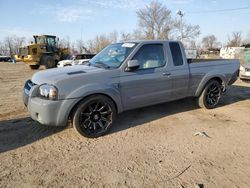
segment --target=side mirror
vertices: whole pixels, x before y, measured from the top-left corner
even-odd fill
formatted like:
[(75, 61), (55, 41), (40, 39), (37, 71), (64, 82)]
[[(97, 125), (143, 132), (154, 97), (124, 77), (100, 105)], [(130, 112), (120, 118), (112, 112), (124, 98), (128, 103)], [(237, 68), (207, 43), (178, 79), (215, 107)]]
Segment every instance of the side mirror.
[(139, 60), (129, 60), (127, 64), (127, 65), (126, 71), (132, 71), (138, 69), (140, 66), (139, 62), (137, 61)]

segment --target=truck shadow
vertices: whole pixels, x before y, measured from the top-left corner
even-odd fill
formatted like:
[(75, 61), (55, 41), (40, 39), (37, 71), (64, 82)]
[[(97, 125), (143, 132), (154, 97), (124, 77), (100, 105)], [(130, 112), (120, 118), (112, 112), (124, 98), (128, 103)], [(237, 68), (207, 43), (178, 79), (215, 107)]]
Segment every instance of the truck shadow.
[(227, 92), (224, 94), (222, 99), (218, 107), (225, 106), (231, 104), (250, 99), (250, 84), (247, 85), (249, 85), (248, 87), (244, 86), (234, 85), (230, 86)]
[(4, 152), (24, 146), (51, 135), (59, 132), (63, 130), (63, 128), (59, 127), (49, 127), (43, 126), (38, 123), (33, 121), (32, 119), (27, 117), (28, 118), (12, 119), (13, 120), (0, 121), (0, 153)]
[(117, 119), (110, 132), (110, 134), (121, 131), (147, 123), (171, 115), (180, 113), (194, 110), (198, 108), (196, 104), (194, 99), (190, 98), (186, 98), (188, 99), (184, 99), (176, 101), (159, 104), (151, 106), (133, 110), (127, 111), (123, 113), (118, 115)]
[[(125, 112), (119, 115), (118, 116), (117, 120), (112, 128), (110, 132), (110, 134), (128, 129), (136, 126), (156, 120), (167, 116), (180, 113), (194, 110), (199, 108), (196, 103), (195, 99), (191, 98), (186, 98), (188, 99), (184, 99), (172, 102), (165, 103), (147, 107), (142, 108)], [(250, 99), (250, 83), (248, 87), (236, 85), (231, 86), (225, 94), (223, 94), (222, 99), (218, 106), (218, 107), (222, 107), (236, 103), (241, 101), (248, 100)]]

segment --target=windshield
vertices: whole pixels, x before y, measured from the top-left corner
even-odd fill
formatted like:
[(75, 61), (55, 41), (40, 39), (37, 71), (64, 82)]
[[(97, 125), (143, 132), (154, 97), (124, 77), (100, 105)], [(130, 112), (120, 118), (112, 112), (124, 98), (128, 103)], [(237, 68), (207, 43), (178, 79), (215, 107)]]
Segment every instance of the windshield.
[(53, 37), (48, 37), (47, 40), (48, 45), (53, 46), (57, 45), (56, 44), (55, 38)]
[(110, 45), (105, 48), (99, 53), (90, 60), (90, 65), (97, 66), (101, 66), (105, 68), (118, 68), (128, 56), (136, 46), (138, 44), (136, 43), (116, 43)]
[(46, 44), (46, 38), (42, 37), (36, 37), (35, 40), (36, 43), (39, 44)]

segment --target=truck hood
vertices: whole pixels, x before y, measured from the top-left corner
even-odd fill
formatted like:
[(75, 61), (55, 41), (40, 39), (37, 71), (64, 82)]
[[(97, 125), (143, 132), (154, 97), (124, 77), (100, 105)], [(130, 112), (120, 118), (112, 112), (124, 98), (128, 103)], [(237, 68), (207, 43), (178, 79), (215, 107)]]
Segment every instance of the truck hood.
[(66, 78), (80, 76), (96, 73), (106, 72), (108, 70), (105, 70), (105, 69), (92, 66), (82, 65), (78, 65), (74, 66), (59, 68), (55, 68), (38, 72), (34, 74), (32, 78), (32, 82), (38, 85), (40, 85), (46, 83), (51, 84), (55, 84), (56, 82), (64, 80)]

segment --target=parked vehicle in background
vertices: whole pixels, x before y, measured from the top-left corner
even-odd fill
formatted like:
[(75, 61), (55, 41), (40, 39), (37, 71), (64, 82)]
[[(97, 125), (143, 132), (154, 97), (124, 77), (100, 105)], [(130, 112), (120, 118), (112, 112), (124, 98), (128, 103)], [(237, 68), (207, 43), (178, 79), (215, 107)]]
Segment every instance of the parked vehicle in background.
[(249, 82), (250, 80), (250, 48), (246, 48), (241, 52), (240, 57), (241, 64), (240, 71), (240, 78), (241, 80)]
[(57, 67), (62, 67), (76, 65), (80, 65), (90, 62), (88, 61), (96, 55), (94, 54), (78, 54), (73, 56), (68, 60), (63, 60), (58, 62)]
[(220, 58), (220, 49), (216, 48), (212, 49), (210, 49), (203, 51), (201, 51), (200, 55), (199, 53), (199, 58), (202, 59), (216, 59)]
[(0, 62), (12, 62), (12, 58), (9, 56), (4, 56), (0, 55)]
[(249, 82), (250, 80), (250, 62), (247, 63), (240, 66), (240, 78), (241, 80)]
[(34, 35), (34, 43), (31, 44), (26, 46), (27, 47), (22, 47), (19, 49), (19, 53), (15, 55), (16, 62), (17, 61), (21, 61), (25, 63), (30, 66), (31, 69), (37, 69), (42, 65), (46, 67), (47, 68), (52, 68), (56, 67), (58, 61), (66, 59), (69, 57), (70, 53), (68, 48), (62, 48), (58, 47), (58, 41), (59, 39), (55, 37), (57, 36), (47, 35)]
[(220, 57), (224, 59), (239, 59), (239, 57), (242, 52), (245, 48), (246, 47), (224, 47), (220, 49)]
[(88, 65), (66, 67), (61, 69), (54, 69), (42, 71), (35, 73), (32, 78), (25, 83), (23, 95), (23, 100), (32, 118), (42, 124), (56, 126), (65, 126), (71, 120), (76, 131), (82, 135), (88, 137), (97, 137), (103, 135), (109, 130), (113, 123), (117, 114), (122, 112), (128, 110), (189, 97), (196, 97), (198, 106), (210, 109), (215, 108), (229, 85), (233, 84), (236, 80), (239, 72), (239, 60), (226, 60), (222, 59), (216, 60), (187, 59), (181, 42), (173, 41), (144, 41), (136, 42), (131, 42), (115, 43), (108, 46), (90, 60)]

